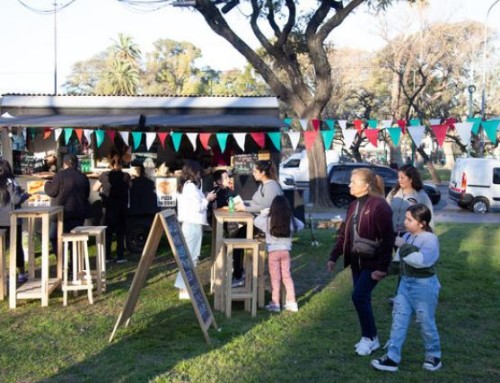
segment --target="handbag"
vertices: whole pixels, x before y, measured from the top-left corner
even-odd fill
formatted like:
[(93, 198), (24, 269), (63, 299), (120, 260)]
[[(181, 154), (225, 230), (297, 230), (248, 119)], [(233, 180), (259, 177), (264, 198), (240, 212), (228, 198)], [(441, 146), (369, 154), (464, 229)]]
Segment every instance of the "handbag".
[(370, 259), (374, 258), (378, 251), (379, 247), (379, 241), (376, 241), (361, 237), (358, 232), (357, 227), (358, 222), (357, 219), (359, 206), (359, 202), (356, 207), (354, 222), (354, 235), (352, 248), (353, 252), (357, 254), (360, 258), (365, 259)]

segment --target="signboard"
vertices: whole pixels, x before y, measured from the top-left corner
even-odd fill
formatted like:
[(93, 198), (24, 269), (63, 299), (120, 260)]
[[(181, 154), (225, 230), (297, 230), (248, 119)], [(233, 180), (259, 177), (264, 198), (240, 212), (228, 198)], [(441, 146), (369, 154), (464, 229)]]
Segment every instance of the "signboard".
[(44, 187), (46, 181), (42, 180), (36, 180), (32, 181), (27, 181), (27, 192), (30, 196), (27, 201), (28, 206), (39, 207), (47, 207), (51, 205), (51, 200), (49, 196), (45, 194)]
[(233, 173), (240, 175), (252, 175), (253, 170), (255, 162), (259, 159), (257, 154), (241, 154), (239, 155), (233, 155)]
[(176, 177), (156, 177), (155, 181), (156, 185), (157, 203), (158, 207), (176, 207), (177, 189), (177, 183), (178, 181)]
[(133, 280), (124, 308), (119, 316), (109, 340), (111, 343), (119, 326), (123, 324), (127, 327), (136, 304), (138, 300), (140, 290), (143, 286), (146, 280), (147, 273), (155, 257), (159, 243), (163, 234), (166, 233), (171, 248), (189, 294), (192, 305), (207, 343), (211, 343), (208, 334), (208, 328), (212, 325), (217, 328), (214, 317), (203, 289), (197, 274), (178, 221), (174, 212), (167, 210), (156, 214), (145, 245), (138, 268)]

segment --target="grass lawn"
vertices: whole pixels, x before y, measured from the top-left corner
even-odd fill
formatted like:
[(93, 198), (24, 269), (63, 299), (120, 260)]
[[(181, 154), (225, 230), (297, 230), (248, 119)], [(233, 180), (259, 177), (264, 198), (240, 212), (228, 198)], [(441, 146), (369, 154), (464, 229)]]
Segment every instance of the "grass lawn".
[[(190, 303), (178, 300), (174, 288), (175, 264), (164, 240), (162, 250), (151, 268), (128, 328), (119, 329), (113, 343), (108, 343), (108, 339), (126, 298), (137, 264), (137, 258), (127, 264), (110, 266), (108, 274), (108, 291), (91, 306), (82, 292), (77, 299), (71, 296), (68, 307), (62, 307), (62, 294), (58, 291), (50, 298), (50, 307), (42, 308), (39, 301), (23, 302), (14, 310), (9, 310), (7, 301), (0, 302), (0, 382), (322, 382), (500, 382), (500, 307), (498, 300), (500, 285), (500, 253), (496, 250), (500, 239), (500, 227), (493, 225), (441, 224), (436, 228), (441, 242), (441, 259), (438, 270), (442, 288), (437, 318), (443, 348), (443, 369), (433, 373), (422, 370), (423, 350), (417, 326), (413, 323), (405, 346), (399, 372), (393, 374), (376, 371), (369, 367), (370, 357), (355, 357), (353, 346), (361, 337), (356, 315), (350, 300), (351, 282), (349, 269), (330, 276), (325, 270), (325, 264), (333, 239), (333, 231), (320, 229), (316, 233), (321, 245), (317, 248), (310, 247), (310, 232), (304, 229), (294, 245), (293, 256), (293, 274), (299, 298), (299, 313), (270, 314), (260, 309), (256, 318), (252, 318), (240, 308), (234, 307), (231, 320), (216, 311), (215, 316), (220, 331), (208, 330), (213, 344), (206, 344)], [(391, 322), (391, 307), (386, 300), (395, 290), (396, 277), (389, 277), (375, 289), (373, 303), (382, 344), (387, 340)], [(209, 236), (204, 241), (203, 254), (209, 253)], [(383, 351), (374, 352), (375, 357), (382, 355)]]

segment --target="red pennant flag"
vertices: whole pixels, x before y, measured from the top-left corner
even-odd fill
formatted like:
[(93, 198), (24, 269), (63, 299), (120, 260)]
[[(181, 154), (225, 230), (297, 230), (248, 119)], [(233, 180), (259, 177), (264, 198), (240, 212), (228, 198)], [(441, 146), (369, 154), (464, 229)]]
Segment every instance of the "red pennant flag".
[(78, 129), (74, 129), (75, 134), (76, 133), (78, 141), (81, 143), (82, 143), (82, 141), (83, 129), (79, 128)]
[(305, 131), (304, 134), (304, 140), (305, 146), (307, 150), (311, 150), (312, 149), (318, 133), (317, 131)]
[(52, 129), (47, 127), (48, 128), (44, 128), (44, 133), (43, 138), (46, 139), (51, 135), (52, 131)]
[(205, 150), (209, 150), (210, 148), (209, 144), (209, 140), (211, 136), (211, 133), (200, 133), (199, 136), (198, 136), (202, 145)]
[(448, 129), (448, 125), (443, 124), (441, 125), (435, 125), (431, 126), (432, 131), (433, 131), (437, 141), (439, 147), (442, 147), (444, 141), (446, 137), (446, 133)]
[(378, 145), (378, 136), (379, 130), (377, 129), (365, 129), (364, 131), (365, 135), (371, 144), (375, 146), (376, 148)]
[(264, 148), (265, 144), (265, 133), (250, 133), (250, 134), (253, 139), (257, 144), (260, 148)]
[(405, 134), (406, 130), (406, 120), (397, 120), (397, 123), (400, 128), (401, 128), (402, 134)]
[(311, 120), (314, 130), (317, 131), (318, 131), (320, 127), (320, 120), (318, 119), (313, 119)]
[(107, 134), (109, 137), (112, 143), (114, 143), (114, 140), (116, 132), (112, 130), (107, 130)]
[(444, 122), (444, 124), (448, 125), (450, 127), (448, 128), (454, 129), (455, 127), (455, 125), (454, 125), (457, 121), (457, 119), (452, 117), (451, 118), (447, 118)]
[(167, 132), (158, 132), (157, 135), (163, 148), (165, 148), (165, 141), (167, 137), (170, 134)]
[(359, 134), (361, 135), (362, 125), (362, 120), (358, 119), (355, 119), (353, 122), (354, 125)]

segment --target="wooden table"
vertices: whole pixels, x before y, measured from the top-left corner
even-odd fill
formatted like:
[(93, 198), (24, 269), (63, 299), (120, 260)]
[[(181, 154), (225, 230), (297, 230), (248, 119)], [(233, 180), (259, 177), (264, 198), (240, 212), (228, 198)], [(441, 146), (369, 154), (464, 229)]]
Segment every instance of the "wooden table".
[[(10, 270), (9, 293), (9, 304), (10, 308), (16, 308), (17, 299), (41, 299), (41, 306), (48, 306), (48, 301), (50, 293), (61, 284), (62, 276), (62, 246), (63, 220), (63, 206), (55, 206), (53, 207), (31, 207), (15, 210), (11, 212), (10, 242)], [(29, 240), (28, 245), (28, 266), (29, 280), (18, 288), (16, 288), (17, 279), (16, 274), (17, 225), (17, 219), (27, 219)], [(50, 221), (53, 216), (57, 221), (58, 252), (57, 257), (57, 278), (50, 278), (49, 271), (49, 235)], [(41, 249), (42, 253), (41, 262), (41, 279), (34, 279), (35, 248), (34, 244), (35, 228), (36, 219), (41, 219), (42, 224), (41, 243)]]
[(246, 225), (246, 238), (253, 238), (253, 214), (246, 212), (230, 212), (226, 210), (214, 210), (213, 215), (212, 246), (212, 256), (214, 260), (212, 275), (211, 287), (214, 294), (214, 309), (222, 311), (225, 308), (223, 300), (224, 290), (224, 270), (225, 264), (223, 254), (221, 250), (224, 238), (224, 223), (232, 222)]

